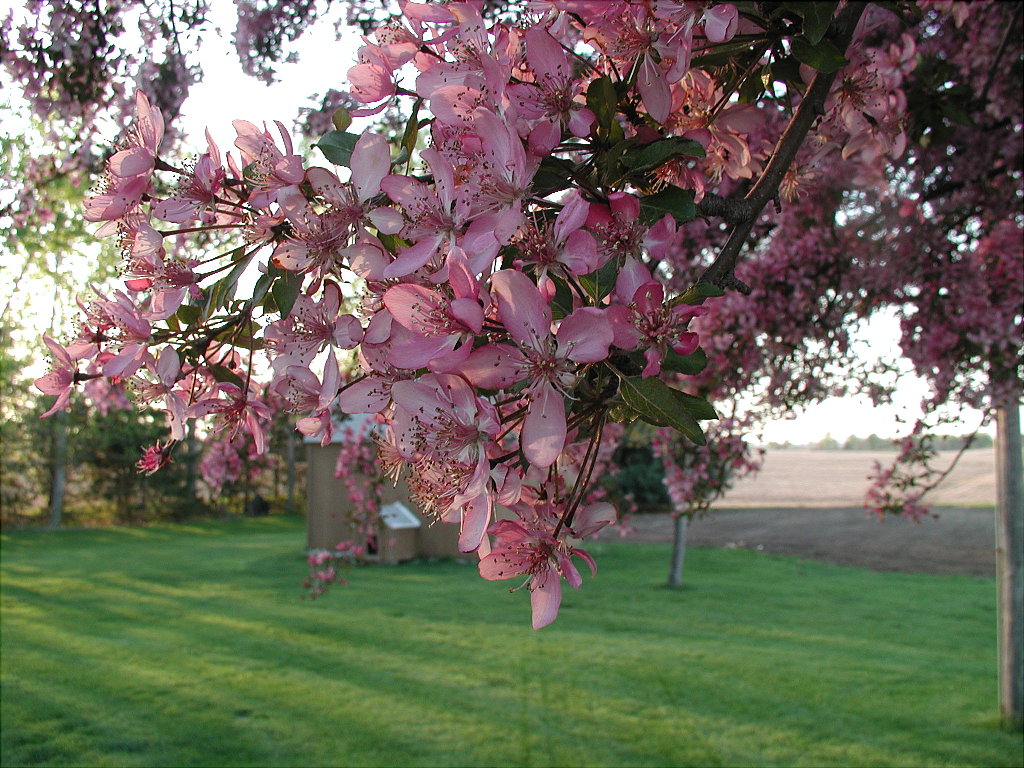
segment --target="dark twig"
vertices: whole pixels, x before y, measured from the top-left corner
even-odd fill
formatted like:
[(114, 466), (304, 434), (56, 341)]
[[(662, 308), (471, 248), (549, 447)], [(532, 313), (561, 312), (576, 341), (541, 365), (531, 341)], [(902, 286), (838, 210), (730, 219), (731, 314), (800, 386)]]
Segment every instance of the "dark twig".
[[(745, 218), (734, 222), (734, 227), (727, 241), (713, 263), (707, 268), (698, 281), (725, 288), (734, 278), (733, 272), (743, 245), (765, 205), (777, 196), (779, 187), (813, 124), (823, 112), (825, 101), (837, 74), (817, 72), (803, 99), (778, 142), (769, 162), (761, 176), (742, 201), (749, 207)], [(829, 37), (840, 51), (846, 51), (867, 3), (854, 1), (848, 5), (832, 23)], [(719, 203), (722, 210), (736, 216), (742, 209), (738, 206), (726, 206)], [(702, 210), (709, 210), (702, 200)]]

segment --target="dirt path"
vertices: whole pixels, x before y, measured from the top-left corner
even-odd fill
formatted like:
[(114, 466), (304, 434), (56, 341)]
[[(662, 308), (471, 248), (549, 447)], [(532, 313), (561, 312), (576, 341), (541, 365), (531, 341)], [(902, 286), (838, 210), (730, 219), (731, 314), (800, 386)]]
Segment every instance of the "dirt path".
[[(744, 547), (781, 555), (789, 555), (878, 570), (994, 576), (994, 514), (991, 508), (942, 507), (936, 510), (939, 516), (916, 524), (904, 519), (877, 520), (860, 507), (814, 509), (774, 507), (720, 510), (691, 523), (688, 530), (688, 545), (696, 546)], [(636, 515), (631, 521), (638, 532), (631, 538), (638, 542), (670, 542), (672, 538), (672, 519), (666, 514)]]

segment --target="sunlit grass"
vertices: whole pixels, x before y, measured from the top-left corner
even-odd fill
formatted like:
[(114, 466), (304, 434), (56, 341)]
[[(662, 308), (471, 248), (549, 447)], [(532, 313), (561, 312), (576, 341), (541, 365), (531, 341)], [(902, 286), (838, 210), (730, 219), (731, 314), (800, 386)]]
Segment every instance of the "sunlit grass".
[(695, 550), (687, 558), (689, 588), (673, 592), (662, 587), (667, 548), (611, 542), (594, 545), (601, 572), (566, 598), (557, 624), (537, 633), (529, 629), (528, 596), (476, 578), (472, 566), (453, 562), (359, 569), (348, 586), (312, 603), (298, 599), (304, 570), (302, 520), (277, 518), (140, 529), (13, 533), (3, 537), (2, 763), (13, 765), (1021, 765), (1022, 740), (996, 728), (994, 582), (984, 579), (869, 572), (736, 550)]

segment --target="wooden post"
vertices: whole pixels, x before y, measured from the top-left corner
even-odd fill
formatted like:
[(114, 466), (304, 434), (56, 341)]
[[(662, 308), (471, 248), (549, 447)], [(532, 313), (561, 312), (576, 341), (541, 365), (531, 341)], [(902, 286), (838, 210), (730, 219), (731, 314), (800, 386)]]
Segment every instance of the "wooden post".
[(673, 549), (668, 580), (668, 585), (675, 588), (682, 586), (682, 578), (686, 546), (686, 536), (688, 516), (684, 514), (678, 514), (674, 519), (674, 526)]
[(1024, 469), (1022, 465), (1021, 425), (1019, 403), (1015, 401), (997, 409), (997, 448), (996, 567), (998, 598), (998, 634), (1000, 714), (1003, 727), (1009, 730), (1021, 730), (1024, 725), (1024, 567)]

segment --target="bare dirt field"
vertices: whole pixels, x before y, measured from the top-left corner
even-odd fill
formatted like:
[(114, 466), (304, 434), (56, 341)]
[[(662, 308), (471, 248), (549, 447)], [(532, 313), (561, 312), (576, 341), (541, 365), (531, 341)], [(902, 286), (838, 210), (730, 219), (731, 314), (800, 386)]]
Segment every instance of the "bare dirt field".
[[(858, 507), (862, 504), (874, 463), (878, 462), (884, 467), (889, 466), (896, 454), (892, 452), (858, 451), (824, 451), (800, 449), (769, 451), (761, 472), (740, 482), (724, 498), (721, 507)], [(932, 504), (954, 506), (995, 505), (995, 459), (993, 449), (974, 449), (964, 453), (953, 472), (925, 500)], [(953, 452), (942, 452), (935, 464), (944, 469), (951, 464), (955, 456)]]
[[(791, 555), (841, 564), (883, 570), (988, 576), (994, 575), (994, 458), (992, 450), (968, 450), (945, 486), (929, 496), (938, 517), (915, 522), (894, 518), (879, 521), (861, 506), (872, 460), (891, 461), (892, 453), (791, 450), (769, 453), (762, 473), (739, 484), (710, 515), (692, 522), (688, 530), (688, 545), (753, 548), (770, 554)], [(667, 515), (637, 515), (631, 520), (637, 532), (632, 539), (639, 542), (672, 541), (672, 519)]]

